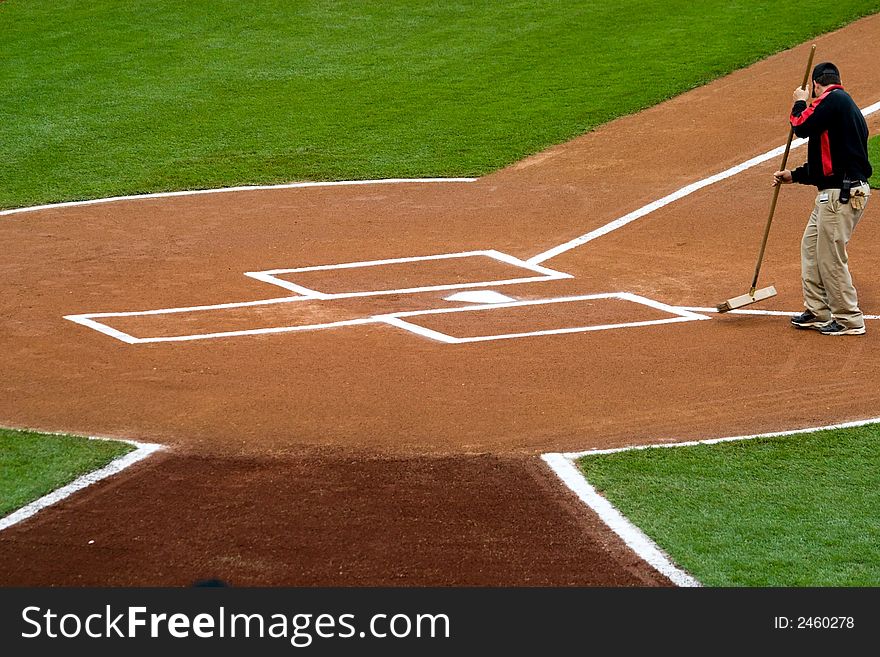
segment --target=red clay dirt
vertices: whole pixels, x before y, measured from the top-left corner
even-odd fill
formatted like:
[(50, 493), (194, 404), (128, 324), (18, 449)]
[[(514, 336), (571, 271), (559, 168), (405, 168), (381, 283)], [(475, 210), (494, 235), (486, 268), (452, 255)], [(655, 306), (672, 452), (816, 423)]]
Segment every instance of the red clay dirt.
[[(491, 249), (527, 260), (681, 188), (785, 143), (791, 91), (800, 81), (809, 43), (633, 116), (626, 117), (473, 183), (417, 184), (270, 190), (126, 201), (13, 214), (0, 218), (1, 243), (9, 245), (0, 266), (0, 363), (4, 372), (0, 425), (128, 438), (169, 445), (170, 450), (0, 533), (0, 583), (7, 585), (179, 585), (214, 576), (238, 585), (669, 585), (666, 579), (634, 556), (557, 482), (538, 454), (797, 428), (879, 416), (880, 352), (873, 320), (865, 337), (834, 339), (789, 328), (786, 317), (707, 314), (712, 320), (450, 345), (382, 323), (299, 332), (131, 345), (62, 318), (66, 315), (163, 309), (278, 298), (289, 293), (243, 273)], [(573, 278), (486, 288), (519, 300), (629, 291), (672, 306), (711, 307), (748, 289), (772, 192), (769, 183), (776, 158), (542, 263)], [(391, 312), (469, 305), (443, 301), (450, 290), (296, 303), (255, 314), (238, 310), (207, 322), (206, 316), (117, 320), (142, 336), (240, 329), (279, 321), (278, 312), (330, 322)], [(780, 291), (759, 308), (796, 313), (801, 308), (798, 244), (813, 194), (807, 187), (783, 189), (760, 279)], [(815, 40), (818, 58), (839, 64), (848, 90), (862, 107), (880, 101), (880, 15)], [(880, 230), (871, 205), (850, 246), (851, 266), (865, 313), (880, 314), (880, 285), (872, 275), (880, 258)], [(530, 321), (486, 312), (434, 316), (421, 323), (459, 336), (529, 330)], [(534, 331), (562, 322), (581, 327), (614, 314), (597, 302), (594, 316), (580, 303), (541, 316)], [(645, 308), (620, 312), (619, 323), (661, 318), (665, 313)], [(347, 270), (341, 290), (380, 284)], [(473, 263), (442, 275), (473, 277)], [(494, 264), (485, 273), (492, 280), (509, 271)], [(431, 284), (422, 271), (410, 272), (417, 285)], [(791, 164), (803, 162), (804, 148), (792, 151)], [(335, 284), (324, 272), (309, 283)]]

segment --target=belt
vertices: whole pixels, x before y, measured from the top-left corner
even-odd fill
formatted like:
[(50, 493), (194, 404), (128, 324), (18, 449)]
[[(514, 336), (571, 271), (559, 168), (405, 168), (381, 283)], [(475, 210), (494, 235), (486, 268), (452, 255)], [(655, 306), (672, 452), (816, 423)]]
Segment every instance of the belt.
[[(850, 186), (850, 190), (861, 186), (867, 186), (869, 182), (863, 181), (851, 181)], [(842, 190), (842, 187), (835, 187), (831, 188), (820, 188), (819, 191), (821, 192), (825, 191), (838, 190)]]

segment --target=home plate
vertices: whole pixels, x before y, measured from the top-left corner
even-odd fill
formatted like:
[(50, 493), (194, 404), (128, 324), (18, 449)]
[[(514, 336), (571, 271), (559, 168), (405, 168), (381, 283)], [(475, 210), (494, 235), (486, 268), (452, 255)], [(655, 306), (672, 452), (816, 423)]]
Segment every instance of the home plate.
[(504, 303), (516, 301), (512, 298), (497, 292), (489, 290), (482, 290), (480, 291), (468, 291), (460, 292), (444, 298), (445, 301), (465, 302), (469, 303), (482, 304)]

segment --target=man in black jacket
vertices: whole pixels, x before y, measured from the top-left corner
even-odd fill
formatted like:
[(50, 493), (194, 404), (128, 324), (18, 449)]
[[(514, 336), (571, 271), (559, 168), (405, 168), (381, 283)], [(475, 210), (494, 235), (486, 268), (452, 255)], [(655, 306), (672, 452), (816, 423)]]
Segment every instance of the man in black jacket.
[(774, 184), (798, 183), (817, 186), (819, 192), (802, 238), (801, 251), (802, 281), (805, 312), (790, 319), (796, 328), (819, 330), (823, 335), (860, 335), (865, 333), (864, 318), (858, 306), (857, 296), (848, 267), (847, 244), (866, 207), (870, 192), (867, 182), (873, 172), (867, 156), (867, 125), (858, 107), (841, 85), (839, 70), (830, 61), (815, 65), (812, 74), (812, 104), (807, 104), (808, 90), (797, 88), (793, 94), (793, 106), (790, 121), (796, 135), (808, 138), (808, 158), (805, 164), (793, 170), (782, 170), (774, 173)]

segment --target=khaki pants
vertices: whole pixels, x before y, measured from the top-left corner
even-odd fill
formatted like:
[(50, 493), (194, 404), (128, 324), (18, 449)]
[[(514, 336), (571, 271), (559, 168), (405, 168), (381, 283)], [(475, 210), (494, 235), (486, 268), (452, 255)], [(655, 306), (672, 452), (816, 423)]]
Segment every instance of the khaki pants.
[(862, 209), (854, 209), (852, 200), (846, 204), (839, 203), (840, 189), (823, 190), (816, 197), (815, 205), (804, 232), (801, 247), (801, 258), (804, 306), (822, 321), (833, 319), (848, 328), (864, 327), (864, 321), (848, 267), (847, 244), (864, 211), (870, 189), (867, 185), (851, 189), (851, 195), (859, 191), (865, 195)]

